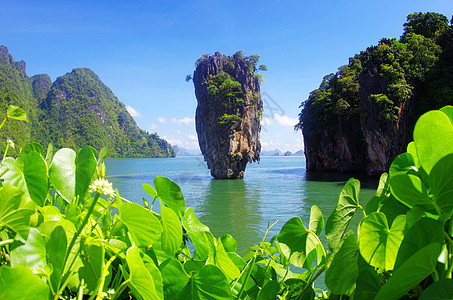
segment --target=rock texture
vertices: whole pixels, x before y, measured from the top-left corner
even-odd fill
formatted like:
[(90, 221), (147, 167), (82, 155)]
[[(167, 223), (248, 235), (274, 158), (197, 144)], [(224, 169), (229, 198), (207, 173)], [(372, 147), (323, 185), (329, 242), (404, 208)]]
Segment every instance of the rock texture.
[(196, 111), (196, 127), (200, 148), (213, 177), (217, 179), (232, 179), (243, 178), (245, 169), (248, 162), (259, 161), (261, 148), (260, 139), (260, 118), (262, 114), (263, 108), (258, 77), (254, 73), (254, 68), (246, 58), (224, 56), (217, 52), (215, 55), (205, 55), (199, 59), (193, 78), (198, 105)]

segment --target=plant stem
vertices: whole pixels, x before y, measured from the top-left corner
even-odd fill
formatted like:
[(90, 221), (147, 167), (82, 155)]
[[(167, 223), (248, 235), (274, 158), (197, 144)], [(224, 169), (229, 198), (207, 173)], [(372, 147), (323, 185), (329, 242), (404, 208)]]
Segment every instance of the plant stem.
[(4, 246), (5, 245), (13, 243), (15, 241), (12, 239), (7, 239), (9, 240), (0, 241), (0, 247)]
[(257, 255), (265, 240), (268, 234), (270, 229), (279, 221), (277, 219), (272, 225), (268, 226), (265, 234), (256, 251), (252, 259), (248, 263), (241, 273), (241, 274), (237, 279), (232, 286), (232, 288), (234, 287), (242, 276), (243, 273), (247, 268), (250, 264), (250, 267), (246, 274), (245, 280), (244, 281), (238, 294), (237, 299), (241, 299), (240, 298), (245, 289), (245, 287), (250, 276), (252, 269), (257, 257)]
[[(83, 229), (86, 225), (100, 196), (100, 195), (97, 191), (92, 202), (82, 223), (76, 233), (73, 237), (68, 248), (66, 252), (64, 261), (63, 266), (63, 270), (67, 263), (67, 261), (72, 250), (78, 237), (79, 237)], [(62, 291), (62, 288), (60, 287), (56, 296), (57, 299)]]
[(7, 117), (5, 117), (5, 118), (0, 125), (0, 130), (2, 128), (5, 123), (7, 119)]
[(297, 300), (303, 299), (302, 298), (303, 294), (304, 294), (317, 278), (324, 272), (325, 268), (325, 266), (323, 266), (312, 279), (308, 282), (304, 288), (299, 294), (296, 299)]

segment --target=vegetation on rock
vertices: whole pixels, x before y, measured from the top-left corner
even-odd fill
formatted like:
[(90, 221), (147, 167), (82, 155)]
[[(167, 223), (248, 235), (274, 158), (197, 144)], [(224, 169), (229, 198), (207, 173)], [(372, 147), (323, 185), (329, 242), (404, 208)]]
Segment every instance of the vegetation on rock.
[[(402, 152), (410, 141), (410, 134), (417, 118), (423, 113), (432, 109), (438, 109), (453, 102), (453, 30), (445, 16), (435, 13), (415, 13), (409, 15), (404, 26), (404, 32), (400, 39), (382, 39), (377, 46), (373, 46), (349, 59), (349, 64), (341, 67), (337, 73), (325, 76), (319, 88), (311, 92), (308, 99), (301, 104), (302, 109), (296, 129), (302, 129), (306, 145), (305, 150), (317, 156), (316, 150), (322, 143), (321, 139), (335, 148), (347, 150), (353, 148), (362, 149), (362, 158), (367, 161), (360, 165), (352, 164), (349, 169), (345, 167), (346, 171), (365, 169), (366, 164), (368, 172), (378, 174), (388, 168), (392, 159)], [(380, 166), (370, 166), (369, 160), (376, 159), (372, 149), (381, 148), (388, 160), (380, 162)], [(353, 145), (344, 147), (340, 146), (342, 138), (349, 135), (356, 137), (348, 139)], [(343, 127), (350, 121), (352, 130), (345, 132)], [(313, 163), (313, 170), (320, 163)], [(311, 161), (307, 161), (309, 168)]]
[(20, 123), (7, 124), (0, 134), (0, 147), (4, 147), (8, 138), (15, 140), (18, 150), (14, 150), (9, 154), (16, 155), (30, 142), (38, 142), (46, 145), (50, 143), (57, 149), (65, 147), (79, 149), (86, 144), (98, 148), (105, 146), (109, 149), (110, 157), (167, 157), (176, 156), (170, 145), (156, 134), (152, 134), (140, 129), (127, 111), (125, 105), (119, 101), (108, 87), (104, 85), (97, 75), (89, 69), (75, 69), (71, 72), (59, 78), (52, 84), (49, 76), (45, 74), (36, 75), (30, 78), (25, 74), (25, 63), (15, 63), (5, 47), (0, 45), (0, 109), (5, 111), (10, 104), (22, 107), (27, 113), (30, 122), (26, 124)]

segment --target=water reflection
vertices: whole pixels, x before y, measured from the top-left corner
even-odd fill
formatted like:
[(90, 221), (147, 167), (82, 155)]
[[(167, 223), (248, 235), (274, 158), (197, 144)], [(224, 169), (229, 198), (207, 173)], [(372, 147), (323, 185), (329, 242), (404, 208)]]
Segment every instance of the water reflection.
[(230, 234), (238, 241), (238, 250), (243, 251), (253, 244), (258, 242), (261, 230), (260, 225), (263, 220), (260, 205), (260, 201), (261, 197), (259, 189), (248, 184), (243, 180), (211, 180), (207, 187), (199, 205), (197, 205), (196, 210), (199, 215), (199, 219), (210, 228), (215, 237), (220, 237), (226, 233)]

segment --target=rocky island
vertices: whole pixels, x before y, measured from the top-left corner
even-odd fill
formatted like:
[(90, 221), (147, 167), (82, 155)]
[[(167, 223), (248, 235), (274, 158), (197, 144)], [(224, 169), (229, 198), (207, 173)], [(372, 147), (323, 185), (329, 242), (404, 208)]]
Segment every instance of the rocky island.
[(260, 92), (259, 75), (255, 71), (267, 69), (264, 65), (256, 66), (259, 59), (257, 55), (246, 56), (240, 51), (230, 57), (222, 55), (218, 52), (213, 55), (203, 55), (197, 62), (193, 77), (195, 92), (198, 103), (196, 111), (196, 129), (200, 148), (213, 177), (217, 179), (232, 179), (243, 178), (245, 169), (248, 162), (259, 161), (261, 148), (260, 139), (260, 119), (262, 115), (263, 105)]
[(363, 171), (371, 175), (378, 175), (388, 170), (390, 164), (396, 156), (405, 151), (408, 144), (412, 139), (411, 133), (418, 117), (426, 111), (453, 104), (453, 29), (445, 16), (435, 13), (415, 13), (409, 15), (404, 26), (404, 32), (400, 39), (388, 38), (381, 39), (378, 45), (370, 47), (349, 59), (349, 64), (341, 67), (337, 73), (325, 76), (319, 88), (311, 92), (307, 100), (301, 104), (302, 109), (296, 129), (301, 129), (304, 139), (307, 171), (338, 171), (342, 172)]

